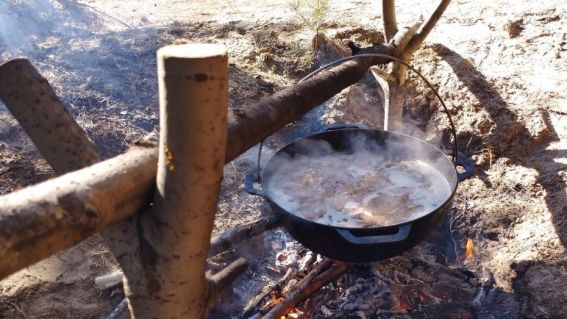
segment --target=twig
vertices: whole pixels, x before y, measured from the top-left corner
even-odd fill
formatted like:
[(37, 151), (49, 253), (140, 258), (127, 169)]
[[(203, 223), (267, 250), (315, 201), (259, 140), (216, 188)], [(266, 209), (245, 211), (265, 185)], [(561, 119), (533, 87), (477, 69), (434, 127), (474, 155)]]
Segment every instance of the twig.
[(277, 289), (281, 289), (281, 288), (289, 278), (293, 277), (294, 271), (292, 267), (287, 269), (287, 270), (284, 276), (276, 282), (264, 287), (259, 295), (253, 298), (251, 302), (246, 306), (243, 313), (243, 317), (249, 317), (252, 311), (256, 309), (263, 299), (273, 291)]
[[(299, 282), (297, 284), (294, 291), (290, 292), (283, 301), (270, 310), (262, 319), (280, 318), (288, 312), (299, 303), (308, 298), (314, 293), (346, 272), (348, 268), (348, 264), (343, 262), (333, 261), (327, 259), (315, 267), (312, 272), (305, 277)], [(327, 265), (330, 264), (328, 268), (322, 267)]]
[(10, 301), (7, 301), (8, 305), (9, 304), (25, 318), (28, 319), (32, 319), (32, 317), (31, 317), (26, 313), (16, 304)]
[(395, 0), (382, 0), (382, 7), (383, 27), (384, 31), (385, 41), (387, 43), (391, 40), (398, 31), (396, 18), (395, 7)]
[(209, 256), (215, 256), (227, 250), (237, 244), (245, 240), (253, 237), (278, 226), (278, 220), (273, 216), (258, 220), (232, 229), (223, 233), (212, 241), (209, 248)]
[(248, 268), (248, 264), (245, 258), (240, 257), (218, 273), (208, 278), (209, 286), (209, 291), (207, 299), (208, 309), (212, 309), (218, 301), (225, 293), (231, 286), (234, 281)]
[(107, 319), (116, 319), (120, 318), (123, 313), (127, 310), (128, 306), (128, 304), (127, 299), (123, 299), (112, 311), (106, 318)]

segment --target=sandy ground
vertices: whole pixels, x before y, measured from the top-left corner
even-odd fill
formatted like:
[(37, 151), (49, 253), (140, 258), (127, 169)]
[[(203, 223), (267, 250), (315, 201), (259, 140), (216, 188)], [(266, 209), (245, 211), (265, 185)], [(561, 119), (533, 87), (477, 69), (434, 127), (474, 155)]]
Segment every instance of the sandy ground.
[[(493, 274), (497, 287), (514, 305), (503, 303), (499, 306), (515, 308), (517, 317), (540, 318), (567, 318), (567, 295), (564, 288), (567, 276), (567, 111), (567, 2), (563, 1), (470, 1), (453, 1), (412, 63), (434, 82), (449, 105), (457, 127), (459, 147), (476, 163), (477, 174), (460, 185), (455, 201), (456, 213), (448, 216), (456, 243), (454, 257), (462, 256), (467, 238), (474, 242), (474, 258), (461, 265), (479, 274), (485, 270)], [(285, 1), (135, 1), (85, 0), (80, 2), (105, 13), (98, 32), (42, 35), (33, 38), (35, 45), (3, 49), (0, 62), (18, 55), (28, 55), (50, 81), (105, 157), (123, 152), (129, 143), (157, 129), (157, 102), (155, 74), (155, 50), (160, 46), (182, 39), (224, 43), (231, 54), (230, 107), (240, 107), (289, 85), (306, 73), (313, 59), (310, 45), (314, 31), (304, 26)], [(16, 274), (0, 283), (0, 318), (104, 318), (121, 298), (121, 289), (101, 290), (93, 286), (93, 277), (117, 269), (113, 259), (95, 237), (74, 249), (63, 252)], [(0, 116), (0, 192), (5, 193), (48, 178), (51, 172), (9, 114), (3, 109)], [(378, 1), (332, 1), (323, 32), (336, 43), (335, 57), (347, 52), (343, 40), (350, 39), (364, 45), (378, 40), (381, 20)], [(215, 233), (262, 216), (263, 203), (242, 191), (242, 173), (253, 164), (255, 156), (251, 153), (227, 165), (216, 223)], [(382, 116), (371, 93), (357, 87), (342, 94), (316, 114), (323, 125), (338, 122), (360, 122), (378, 128)], [(423, 107), (435, 109), (435, 104), (423, 84), (412, 78), (412, 90), (421, 94), (408, 96), (406, 124), (426, 119), (430, 130), (446, 131), (447, 122), (442, 114), (423, 112)], [(398, 24), (409, 24), (421, 14), (427, 16), (432, 7), (426, 2), (398, 1)], [(359, 99), (344, 98), (349, 92), (358, 92)]]

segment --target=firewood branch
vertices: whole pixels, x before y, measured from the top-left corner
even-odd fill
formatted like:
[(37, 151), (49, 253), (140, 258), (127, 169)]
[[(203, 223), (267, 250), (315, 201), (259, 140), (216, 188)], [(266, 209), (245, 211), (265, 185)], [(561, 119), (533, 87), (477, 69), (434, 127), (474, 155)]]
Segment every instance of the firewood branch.
[(154, 185), (157, 154), (153, 148), (135, 148), (127, 153), (114, 158), (18, 191), (0, 197), (0, 254), (2, 258), (0, 262), (0, 279), (26, 266), (42, 259), (62, 249), (73, 245), (93, 234), (131, 215), (142, 208), (147, 207), (151, 201)]
[(388, 43), (392, 40), (394, 36), (398, 31), (396, 18), (395, 7), (395, 0), (382, 0), (382, 8), (383, 26), (386, 43)]
[(0, 71), (0, 98), (18, 121), (26, 133), (32, 140), (45, 160), (50, 164), (54, 171), (58, 174), (69, 172), (98, 162), (100, 159), (93, 145), (84, 132), (65, 108), (46, 79), (38, 72), (27, 59), (15, 59), (2, 65)]
[(244, 273), (248, 266), (247, 260), (241, 257), (235, 261), (225, 268), (216, 274), (211, 276), (208, 278), (209, 288), (209, 292), (207, 300), (208, 304), (208, 309), (212, 309), (218, 302), (221, 297), (225, 294), (232, 285), (234, 281)]
[(304, 300), (308, 298), (324, 286), (338, 278), (348, 270), (348, 264), (343, 262), (326, 259), (318, 265), (305, 277), (294, 286), (293, 291), (289, 292), (283, 301), (271, 309), (266, 315), (261, 318), (266, 319), (278, 319), (290, 311), (294, 307)]

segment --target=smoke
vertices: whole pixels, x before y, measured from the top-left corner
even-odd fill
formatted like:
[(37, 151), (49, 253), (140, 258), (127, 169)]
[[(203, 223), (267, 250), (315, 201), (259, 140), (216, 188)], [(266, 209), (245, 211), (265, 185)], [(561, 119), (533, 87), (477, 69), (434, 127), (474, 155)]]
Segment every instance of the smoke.
[(84, 36), (92, 34), (92, 30), (98, 29), (104, 24), (100, 17), (92, 12), (87, 8), (71, 2), (62, 0), (3, 0), (0, 4), (0, 47), (4, 52), (9, 51), (13, 52), (20, 50), (27, 52), (34, 50), (49, 37), (55, 37), (64, 38)]
[[(89, 135), (96, 145), (105, 145), (98, 150), (106, 156), (112, 156), (124, 150), (129, 142), (139, 139), (146, 132), (151, 132), (158, 123), (156, 71), (155, 53), (160, 45), (157, 28), (151, 26), (136, 28), (130, 28), (117, 19), (85, 4), (69, 0), (0, 0), (0, 64), (15, 58), (27, 58), (45, 76), (67, 108)], [(6, 111), (1, 102), (0, 111)]]

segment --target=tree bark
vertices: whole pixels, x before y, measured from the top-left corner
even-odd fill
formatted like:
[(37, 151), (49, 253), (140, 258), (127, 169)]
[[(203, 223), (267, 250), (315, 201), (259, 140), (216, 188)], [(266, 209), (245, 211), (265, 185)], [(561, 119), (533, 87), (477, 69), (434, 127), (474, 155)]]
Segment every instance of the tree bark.
[(145, 237), (141, 242), (143, 271), (137, 276), (129, 276), (127, 293), (133, 318), (205, 318), (208, 313), (209, 284), (205, 277), (207, 255), (222, 178), (226, 146), (226, 138), (228, 95), (228, 55), (224, 46), (209, 44), (171, 45), (158, 50), (158, 76), (160, 96), (160, 139), (156, 194), (154, 200), (155, 208), (143, 215), (138, 235)]
[(62, 249), (73, 245), (93, 234), (129, 216), (142, 208), (147, 207), (151, 201), (155, 177), (155, 164), (157, 160), (157, 154), (154, 149), (136, 147), (127, 153), (94, 165), (0, 197), (0, 279), (14, 272), (46, 257)]
[[(237, 114), (230, 114), (228, 124), (228, 146), (225, 161), (229, 162), (250, 148), (282, 128), (289, 123), (295, 120), (349, 86), (355, 83), (363, 77), (371, 66), (377, 64), (385, 64), (389, 62), (388, 58), (365, 57), (360, 59), (348, 61), (330, 69), (322, 72), (309, 79), (277, 93), (272, 96), (264, 98)], [(395, 55), (395, 48), (391, 46), (377, 46), (373, 48), (373, 52), (391, 55)]]
[(40, 153), (58, 174), (76, 170), (100, 161), (99, 157), (87, 136), (67, 111), (46, 79), (42, 76), (38, 72), (27, 59), (15, 59), (0, 66), (0, 98), (22, 126), (27, 135), (33, 140)]
[(392, 40), (394, 36), (398, 31), (396, 18), (395, 7), (395, 0), (382, 0), (382, 8), (383, 28), (384, 32), (385, 42), (388, 43)]

